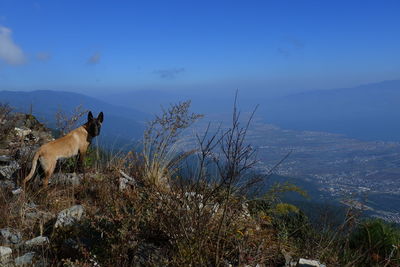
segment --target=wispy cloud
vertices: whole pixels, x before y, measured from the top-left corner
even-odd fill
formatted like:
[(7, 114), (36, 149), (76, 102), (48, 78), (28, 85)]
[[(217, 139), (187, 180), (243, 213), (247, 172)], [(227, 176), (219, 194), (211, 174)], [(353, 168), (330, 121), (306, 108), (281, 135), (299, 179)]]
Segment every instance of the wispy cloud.
[(50, 53), (46, 52), (38, 52), (36, 55), (36, 59), (40, 61), (45, 62), (51, 59), (51, 57), (52, 57)]
[(92, 64), (92, 65), (100, 63), (101, 58), (101, 54), (98, 52), (95, 53), (88, 58), (87, 63), (88, 64)]
[(296, 38), (292, 37), (285, 37), (281, 42), (280, 47), (277, 48), (277, 52), (287, 58), (288, 57), (292, 55), (294, 53), (304, 48), (304, 43), (300, 40)]
[(285, 57), (289, 57), (290, 53), (286, 48), (280, 47), (277, 49), (277, 52)]
[(289, 44), (293, 47), (299, 49), (305, 48), (303, 47), (305, 46), (304, 43), (302, 41), (296, 38), (290, 37), (288, 37), (284, 39), (285, 42)]
[(16, 44), (15, 43), (12, 38), (12, 30), (6, 27), (0, 25), (0, 59), (4, 60), (7, 64), (14, 65), (18, 65), (22, 64), (26, 62), (26, 58), (21, 48)]
[(159, 76), (160, 78), (165, 79), (172, 79), (176, 78), (177, 75), (181, 73), (185, 72), (185, 68), (171, 68), (169, 69), (165, 69), (155, 70), (153, 73)]

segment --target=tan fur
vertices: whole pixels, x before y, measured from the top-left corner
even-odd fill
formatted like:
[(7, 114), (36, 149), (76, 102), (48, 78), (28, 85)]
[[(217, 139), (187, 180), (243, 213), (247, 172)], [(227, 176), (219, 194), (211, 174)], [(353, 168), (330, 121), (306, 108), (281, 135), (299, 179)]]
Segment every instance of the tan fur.
[(47, 187), (49, 180), (53, 173), (56, 166), (57, 160), (63, 158), (68, 158), (73, 156), (80, 155), (80, 159), (82, 160), (90, 144), (88, 140), (88, 133), (84, 126), (82, 126), (72, 131), (63, 137), (42, 145), (39, 149), (35, 154), (32, 164), (32, 168), (30, 172), (23, 181), (23, 187), (34, 175), (38, 159), (43, 169), (45, 175), (44, 179), (43, 186)]

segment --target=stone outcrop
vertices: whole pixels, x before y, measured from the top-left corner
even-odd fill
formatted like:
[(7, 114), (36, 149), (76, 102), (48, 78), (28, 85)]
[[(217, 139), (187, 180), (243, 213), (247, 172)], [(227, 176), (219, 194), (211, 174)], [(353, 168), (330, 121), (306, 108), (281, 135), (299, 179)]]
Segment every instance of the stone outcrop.
[(56, 228), (61, 227), (70, 226), (79, 221), (80, 221), (84, 213), (84, 209), (82, 205), (76, 205), (64, 210), (59, 213), (57, 217), (57, 220), (54, 226)]
[(38, 122), (34, 116), (26, 114), (12, 114), (7, 119), (3, 119), (0, 123), (1, 136), (0, 137), (0, 188), (3, 188), (9, 191), (15, 190), (18, 183), (18, 174), (21, 174), (21, 169), (27, 171), (30, 167), (32, 158), (34, 153), (39, 146), (52, 140), (53, 140), (51, 131), (42, 124)]

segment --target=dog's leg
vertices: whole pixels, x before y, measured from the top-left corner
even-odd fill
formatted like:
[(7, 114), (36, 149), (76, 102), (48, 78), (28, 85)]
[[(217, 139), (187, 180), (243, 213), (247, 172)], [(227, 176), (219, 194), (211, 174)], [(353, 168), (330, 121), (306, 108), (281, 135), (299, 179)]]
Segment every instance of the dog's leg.
[(84, 173), (85, 172), (84, 167), (85, 154), (81, 153), (79, 153), (78, 156), (78, 171), (82, 173)]
[(75, 173), (81, 172), (81, 165), (80, 167), (81, 162), (80, 158), (80, 154), (78, 153), (79, 154), (75, 157), (74, 172)]
[(49, 180), (53, 173), (56, 166), (57, 161), (55, 160), (53, 161), (47, 161), (46, 163), (46, 167), (44, 171), (45, 175), (45, 177), (43, 181), (43, 187), (46, 188), (47, 188), (49, 181)]
[(78, 156), (79, 170), (82, 174), (83, 172), (83, 179), (85, 179), (86, 173), (84, 163), (86, 154), (86, 150), (82, 149), (79, 152)]

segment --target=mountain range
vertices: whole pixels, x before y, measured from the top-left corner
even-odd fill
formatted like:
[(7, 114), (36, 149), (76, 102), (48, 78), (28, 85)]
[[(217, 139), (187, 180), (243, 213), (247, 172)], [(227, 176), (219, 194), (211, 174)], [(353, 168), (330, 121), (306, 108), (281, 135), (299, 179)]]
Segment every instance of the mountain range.
[[(284, 129), (320, 131), (341, 134), (355, 139), (366, 140), (400, 141), (400, 80), (393, 80), (341, 89), (307, 91), (280, 97), (272, 97), (261, 90), (248, 92), (239, 90), (239, 107), (245, 111), (250, 111), (258, 104), (257, 116), (261, 118), (267, 123), (274, 124)], [(31, 107), (34, 114), (52, 123), (57, 110), (72, 110), (77, 106), (82, 104), (86, 108), (95, 112), (104, 111), (108, 124), (105, 124), (105, 132), (114, 141), (116, 137), (128, 140), (140, 137), (146, 120), (161, 110), (160, 106), (166, 107), (171, 103), (191, 99), (194, 112), (206, 114), (209, 118), (228, 119), (232, 109), (234, 92), (220, 91), (216, 90), (212, 93), (208, 90), (203, 92), (147, 90), (145, 91), (136, 91), (105, 93), (92, 97), (77, 93), (53, 91), (14, 92), (10, 91), (0, 91), (0, 102), (6, 102), (15, 107), (20, 111), (29, 112)]]
[(359, 86), (352, 88), (310, 91), (279, 98), (268, 102), (261, 108), (261, 114), (267, 122), (278, 125), (283, 128), (287, 128), (295, 130), (307, 130), (320, 131), (343, 134), (349, 137), (366, 140), (400, 141), (400, 80), (395, 80)]
[[(307, 91), (279, 97), (272, 97), (267, 90), (251, 90), (247, 91), (243, 88), (238, 90), (238, 103), (242, 111), (251, 111), (255, 106), (259, 105), (256, 115), (264, 119), (266, 123), (274, 124), (282, 128), (297, 130), (308, 130), (328, 132), (342, 134), (349, 137), (369, 141), (373, 140), (400, 141), (400, 80), (393, 80), (357, 86), (352, 88)], [(160, 105), (167, 105), (172, 102), (176, 102), (192, 98), (193, 109), (197, 112), (213, 117), (217, 114), (224, 114), (228, 119), (232, 108), (235, 90), (230, 92), (216, 90), (212, 92), (207, 90), (194, 92), (186, 91), (174, 91), (149, 90), (145, 91), (134, 91), (109, 94), (101, 97), (112, 103), (141, 109), (154, 114), (160, 110)]]

